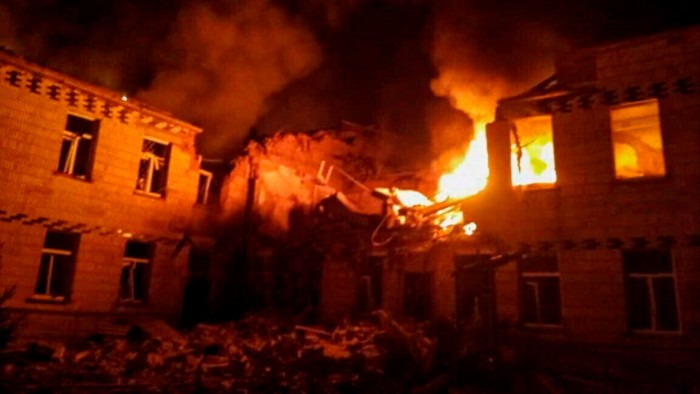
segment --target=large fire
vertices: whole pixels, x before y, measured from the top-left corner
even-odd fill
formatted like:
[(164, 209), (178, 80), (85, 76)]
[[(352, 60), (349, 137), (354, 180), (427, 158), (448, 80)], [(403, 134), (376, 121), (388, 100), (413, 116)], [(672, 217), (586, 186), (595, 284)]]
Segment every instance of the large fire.
[[(484, 122), (476, 122), (474, 136), (459, 163), (440, 176), (438, 190), (434, 197), (430, 198), (415, 190), (384, 189), (384, 193), (390, 197), (392, 214), (401, 225), (419, 222), (427, 222), (447, 232), (461, 226), (463, 234), (472, 235), (476, 228), (476, 223), (466, 221), (460, 206), (464, 200), (479, 193), (486, 187), (489, 177), (488, 154)], [(556, 182), (551, 122), (551, 116), (537, 116), (515, 120), (515, 131), (512, 136), (511, 173), (513, 186), (552, 184)]]
[(484, 123), (475, 124), (475, 137), (469, 146), (462, 161), (451, 171), (442, 175), (439, 181), (438, 193), (436, 193), (435, 201), (444, 201), (450, 199), (459, 199), (475, 195), (484, 189), (488, 181), (489, 173), (485, 128)]
[[(415, 190), (387, 189), (376, 189), (383, 194), (391, 196), (393, 203), (391, 207), (393, 214), (402, 225), (409, 221), (408, 216), (419, 217), (428, 221), (444, 230), (449, 230), (457, 226), (461, 227), (464, 234), (471, 235), (475, 232), (477, 225), (473, 222), (465, 223), (464, 215), (458, 204), (465, 199), (477, 194), (484, 189), (487, 183), (489, 174), (486, 140), (484, 125), (480, 123), (476, 128), (475, 138), (469, 145), (461, 161), (450, 171), (442, 175), (438, 183), (438, 191), (432, 199)], [(410, 208), (411, 214), (405, 213), (406, 208)]]

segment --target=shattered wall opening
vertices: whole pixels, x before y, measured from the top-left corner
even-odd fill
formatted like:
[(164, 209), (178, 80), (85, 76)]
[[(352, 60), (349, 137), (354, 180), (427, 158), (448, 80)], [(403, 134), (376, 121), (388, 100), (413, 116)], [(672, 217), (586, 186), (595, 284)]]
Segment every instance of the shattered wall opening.
[(514, 129), (511, 135), (511, 170), (513, 186), (519, 186), (552, 184), (556, 182), (556, 172), (554, 160), (554, 152), (552, 126), (552, 115), (539, 115), (514, 120)]

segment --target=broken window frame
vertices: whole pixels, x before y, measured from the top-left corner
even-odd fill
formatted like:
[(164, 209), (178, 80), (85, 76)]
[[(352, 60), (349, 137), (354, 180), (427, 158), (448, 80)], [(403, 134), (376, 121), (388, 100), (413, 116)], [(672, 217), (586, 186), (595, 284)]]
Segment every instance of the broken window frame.
[[(90, 180), (91, 177), (99, 127), (99, 121), (95, 119), (79, 115), (68, 113), (66, 120), (66, 125), (62, 134), (61, 147), (59, 155), (59, 161), (56, 173), (66, 175), (77, 179), (86, 180)], [(71, 117), (92, 123), (89, 131), (69, 130)], [(76, 173), (80, 167), (84, 173)]]
[[(519, 263), (519, 287), (520, 309), (520, 321), (526, 327), (562, 327), (562, 310), (561, 283), (560, 279), (559, 264), (557, 256), (533, 256), (523, 258)], [(556, 300), (549, 301), (556, 304), (557, 311), (554, 319), (550, 319), (543, 317), (545, 308), (548, 308), (542, 301), (546, 296), (541, 288), (541, 282), (548, 282), (553, 282), (556, 286)], [(551, 259), (554, 261), (548, 261), (554, 266), (550, 269), (532, 269), (527, 267), (528, 263), (537, 259)], [(527, 305), (528, 301), (526, 294), (530, 289), (534, 289), (534, 305), (531, 306)], [(535, 319), (530, 319), (527, 312), (528, 309), (533, 309), (535, 313)]]
[[(679, 297), (675, 271), (675, 263), (670, 250), (652, 249), (648, 250), (630, 250), (622, 251), (622, 258), (625, 287), (625, 303), (627, 331), (635, 333), (668, 334), (676, 334), (681, 333), (681, 326)], [(637, 272), (631, 271), (630, 266), (634, 265), (634, 254), (640, 255), (645, 254), (649, 255), (642, 261), (647, 264), (664, 263), (660, 260), (653, 261), (653, 257), (661, 257), (667, 259), (670, 270), (659, 269), (652, 271), (643, 268)], [(659, 279), (670, 279), (672, 287), (673, 305), (660, 306), (657, 299), (660, 291), (657, 287), (661, 287)], [(648, 315), (648, 326), (636, 326), (635, 318), (640, 318), (633, 315), (634, 311), (640, 308), (639, 302), (648, 304), (640, 306)], [(632, 294), (634, 290), (632, 285), (633, 281), (641, 281), (645, 284), (646, 296), (641, 298), (638, 294)], [(674, 320), (671, 328), (662, 328), (660, 323), (661, 315), (672, 313)], [(665, 312), (660, 312), (661, 308), (665, 308)], [(637, 265), (643, 260), (636, 260)]]
[[(512, 120), (512, 127), (510, 136), (511, 150), (510, 168), (511, 174), (511, 187), (518, 189), (547, 189), (556, 188), (557, 182), (556, 155), (554, 151), (554, 116), (551, 114), (540, 114), (531, 116), (517, 118)], [(547, 120), (548, 127), (546, 135), (550, 142), (540, 145), (540, 157), (531, 157), (528, 152), (531, 161), (539, 159), (544, 151), (543, 147), (548, 144), (552, 145), (551, 160), (551, 170), (553, 173), (553, 177), (550, 181), (540, 180), (536, 182), (526, 183), (519, 183), (522, 179), (523, 175), (524, 159), (527, 147), (545, 135), (544, 133), (536, 134), (533, 140), (533, 134), (531, 129), (519, 130), (518, 127), (523, 125), (523, 123), (545, 123), (537, 120)]]
[[(212, 202), (209, 200), (210, 196), (210, 189), (212, 181), (213, 176), (213, 172), (199, 169), (198, 183), (197, 196), (196, 203), (200, 205), (208, 205)], [(204, 185), (202, 185), (202, 179), (205, 178)]]
[[(631, 102), (610, 106), (609, 111), (610, 142), (611, 146), (613, 175), (615, 180), (623, 182), (625, 181), (651, 179), (661, 179), (667, 176), (668, 170), (663, 132), (661, 121), (661, 113), (658, 99), (655, 98), (651, 99)], [(617, 122), (613, 120), (615, 111), (644, 106), (653, 103), (655, 106), (655, 123), (651, 126), (646, 127), (656, 127), (656, 131), (660, 146), (660, 173), (644, 174), (643, 173), (635, 176), (625, 176), (621, 174), (624, 168), (619, 168), (620, 164), (617, 162), (621, 159), (615, 150), (615, 133), (619, 133), (626, 130), (639, 130), (641, 127), (621, 129), (616, 128)], [(639, 119), (639, 117), (626, 119), (628, 121), (631, 119)], [(633, 136), (641, 140), (637, 134)]]
[[(161, 198), (165, 198), (168, 179), (168, 175), (171, 147), (171, 143), (151, 137), (144, 137), (143, 139), (135, 192), (141, 194)], [(162, 156), (155, 152), (157, 146), (162, 146)], [(150, 150), (148, 143), (152, 144)]]
[[(126, 242), (124, 255), (122, 259), (122, 266), (120, 271), (119, 302), (129, 304), (145, 304), (148, 300), (148, 296), (150, 285), (150, 276), (154, 251), (154, 247), (153, 243), (143, 242), (130, 240)], [(146, 252), (145, 256), (128, 256), (130, 243), (136, 243), (141, 244), (146, 248)], [(139, 283), (137, 283), (135, 272), (139, 267), (142, 271)], [(124, 282), (124, 270), (126, 269), (128, 273), (126, 282)], [(128, 286), (128, 296), (125, 296), (125, 286)]]
[[(80, 239), (79, 233), (73, 233), (48, 230), (46, 233), (40, 261), (38, 269), (34, 293), (29, 299), (37, 301), (60, 302), (67, 302), (70, 298), (77, 254), (77, 250)], [(66, 243), (66, 245), (49, 245), (56, 241), (51, 239), (52, 237), (63, 238), (61, 241)], [(58, 269), (64, 269), (62, 277), (56, 274)], [(48, 267), (44, 268), (45, 261)], [(57, 283), (62, 280), (66, 283)], [(56, 288), (63, 288), (62, 291)]]

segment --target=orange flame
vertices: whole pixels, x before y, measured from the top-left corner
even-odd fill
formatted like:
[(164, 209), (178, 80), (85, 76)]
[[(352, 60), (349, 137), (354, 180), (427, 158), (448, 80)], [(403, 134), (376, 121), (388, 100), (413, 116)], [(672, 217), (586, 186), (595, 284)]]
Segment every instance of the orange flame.
[(515, 186), (520, 186), (532, 184), (551, 184), (555, 183), (557, 179), (554, 164), (554, 154), (552, 140), (539, 146), (534, 147), (530, 149), (522, 149), (522, 154), (520, 162), (520, 166), (518, 169), (517, 147), (513, 146), (513, 151), (511, 154), (511, 164), (512, 184)]
[(485, 188), (488, 181), (489, 174), (485, 127), (484, 123), (479, 123), (475, 125), (475, 137), (471, 142), (463, 159), (451, 172), (442, 175), (439, 181), (438, 192), (435, 199), (440, 202), (449, 199), (454, 199), (463, 198), (478, 194)]

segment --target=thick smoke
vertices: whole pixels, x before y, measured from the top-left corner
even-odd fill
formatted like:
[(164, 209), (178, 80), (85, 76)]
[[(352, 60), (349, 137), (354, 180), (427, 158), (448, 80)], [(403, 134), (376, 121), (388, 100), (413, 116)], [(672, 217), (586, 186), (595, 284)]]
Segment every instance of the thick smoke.
[(5, 5), (0, 4), (0, 47), (11, 48), (15, 47), (17, 45), (14, 41), (14, 27), (12, 21), (11, 15), (9, 10)]
[(252, 0), (238, 2), (232, 7), (215, 8), (207, 5), (193, 5), (182, 10), (178, 18), (176, 33), (171, 43), (172, 48), (150, 87), (139, 95), (143, 98), (179, 114), (186, 114), (189, 119), (202, 125), (205, 129), (216, 130), (217, 138), (208, 138), (202, 148), (206, 152), (217, 152), (217, 147), (236, 145), (244, 139), (256, 119), (265, 112), (265, 99), (271, 94), (282, 89), (292, 81), (309, 73), (320, 63), (322, 56), (320, 48), (311, 32), (300, 21), (296, 20), (279, 7), (267, 1)]
[(468, 115), (472, 122), (467, 122), (462, 118), (453, 116), (454, 124), (434, 116), (428, 118), (434, 154), (442, 155), (439, 166), (444, 165), (447, 156), (452, 159), (456, 150), (445, 151), (444, 147), (454, 147), (460, 136), (464, 144), (471, 140), (474, 125), (483, 124), (492, 120), (498, 100), (525, 90), (553, 73), (554, 54), (566, 47), (565, 41), (535, 18), (512, 8), (508, 14), (500, 7), (490, 7), (473, 3), (469, 6), (462, 1), (442, 1), (435, 4), (432, 57), (437, 73), (430, 86), (435, 95), (447, 98), (453, 107)]
[[(333, 126), (343, 120), (380, 126), (403, 135), (402, 153), (413, 163), (421, 153), (432, 156), (460, 141), (469, 141), (471, 123), (460, 116), (445, 114), (445, 100), (477, 121), (490, 121), (498, 99), (526, 89), (551, 74), (553, 54), (565, 47), (569, 39), (577, 46), (592, 44), (591, 38), (607, 38), (653, 31), (684, 23), (698, 23), (698, 13), (692, 12), (691, 2), (684, 3), (673, 0), (640, 4), (631, 1), (587, 0), (531, 0), (516, 2), (501, 0), (105, 0), (90, 2), (57, 0), (1, 0), (0, 5), (0, 44), (51, 68), (129, 95), (135, 92), (153, 106), (170, 110), (174, 115), (205, 127), (199, 146), (205, 156), (223, 156), (233, 153), (252, 126), (267, 134), (283, 129), (302, 130)], [(456, 126), (444, 123), (445, 117), (456, 120)]]

